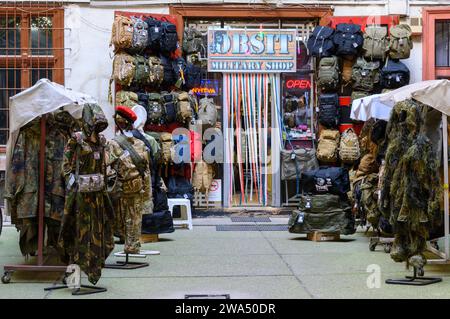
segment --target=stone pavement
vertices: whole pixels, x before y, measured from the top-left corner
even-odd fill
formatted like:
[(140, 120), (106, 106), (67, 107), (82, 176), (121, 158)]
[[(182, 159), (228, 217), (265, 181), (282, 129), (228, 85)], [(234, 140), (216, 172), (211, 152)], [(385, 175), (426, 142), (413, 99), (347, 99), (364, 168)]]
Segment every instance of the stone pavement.
[[(150, 267), (133, 270), (122, 270), (104, 269), (102, 278), (97, 285), (109, 288), (106, 293), (84, 296), (84, 298), (183, 298), (187, 294), (230, 294), (231, 298), (450, 298), (450, 266), (427, 266), (424, 274), (428, 276), (443, 276), (443, 283), (420, 287), (386, 285), (384, 281), (388, 278), (399, 278), (410, 273), (405, 270), (405, 265), (393, 262), (380, 246), (374, 253), (368, 250), (368, 238), (362, 231), (350, 236), (342, 236), (341, 242), (325, 242), (319, 243), (306, 240), (305, 235), (290, 234), (286, 231), (216, 231), (215, 224), (233, 224), (227, 216), (222, 218), (202, 218), (194, 219), (194, 230), (178, 229), (173, 233), (160, 235), (160, 242), (143, 245), (143, 249), (159, 250), (161, 255), (147, 257)], [(58, 283), (59, 274), (15, 273), (10, 284), (0, 284), (0, 298), (81, 298), (72, 296), (69, 290), (58, 290), (44, 293), (44, 288)], [(0, 269), (5, 264), (25, 262), (18, 248), (18, 234), (14, 227), (5, 227), (0, 238)], [(381, 272), (381, 287), (369, 289), (367, 285), (369, 265), (378, 265)], [(288, 218), (272, 217), (272, 224), (286, 224)], [(107, 262), (113, 262), (121, 259), (111, 256)], [(120, 251), (121, 246), (117, 246), (115, 251)], [(83, 275), (83, 284), (88, 282)]]

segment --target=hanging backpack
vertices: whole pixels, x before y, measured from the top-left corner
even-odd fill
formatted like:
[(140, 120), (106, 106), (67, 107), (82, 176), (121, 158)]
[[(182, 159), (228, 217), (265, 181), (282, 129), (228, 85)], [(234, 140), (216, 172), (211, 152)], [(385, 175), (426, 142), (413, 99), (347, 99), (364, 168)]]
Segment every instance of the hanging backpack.
[(338, 130), (325, 130), (321, 131), (318, 145), (316, 153), (318, 161), (329, 163), (333, 163), (337, 161), (339, 142), (340, 135)]
[(161, 26), (161, 21), (158, 20), (153, 18), (154, 17), (150, 17), (145, 20), (146, 24), (147, 22), (148, 30), (148, 42), (147, 46), (151, 49), (153, 53), (159, 53), (160, 41), (162, 33)]
[(389, 51), (389, 41), (387, 37), (387, 28), (379, 26), (367, 26), (364, 33), (364, 42), (363, 47), (364, 53), (364, 57), (371, 60), (377, 59), (381, 60), (385, 60), (387, 52)]
[(125, 86), (130, 86), (132, 82), (135, 75), (136, 67), (135, 57), (125, 53), (119, 53), (114, 56), (113, 64), (113, 68), (112, 79), (117, 84)]
[(132, 47), (133, 51), (137, 52), (141, 52), (142, 51), (147, 47), (148, 43), (148, 28), (147, 23), (142, 20), (138, 18), (133, 17), (132, 19), (133, 23), (133, 36)]
[(187, 90), (190, 90), (201, 85), (201, 81), (202, 71), (201, 67), (198, 66), (191, 63), (187, 63), (186, 67), (185, 82), (185, 86)]
[(178, 58), (172, 61), (173, 73), (174, 71), (176, 82), (175, 80), (175, 85), (179, 90), (186, 83), (187, 65), (185, 60), (181, 57)]
[(352, 103), (354, 100), (368, 96), (369, 94), (368, 92), (358, 91), (352, 91), (351, 98)]
[(364, 58), (360, 57), (354, 65), (352, 73), (353, 85), (353, 89), (361, 91), (365, 91), (369, 92), (373, 91), (375, 87), (380, 81), (379, 62), (367, 62)]
[(122, 16), (116, 16), (113, 23), (112, 30), (111, 39), (110, 43), (114, 45), (114, 50), (117, 51), (120, 49), (128, 49), (132, 47), (133, 39), (133, 27), (134, 25), (132, 19)]
[(412, 38), (411, 40), (412, 31), (409, 25), (403, 24), (391, 27), (390, 31), (389, 52), (389, 57), (392, 59), (405, 59), (409, 58), (413, 45)]
[(347, 163), (353, 163), (358, 160), (360, 156), (360, 152), (359, 143), (358, 137), (352, 128), (350, 128), (343, 132), (340, 139), (339, 156), (342, 162)]
[(343, 59), (342, 66), (342, 84), (345, 86), (352, 84), (352, 75), (353, 67), (355, 63), (355, 60), (345, 59)]
[(215, 127), (217, 120), (218, 117), (217, 108), (212, 98), (209, 98), (205, 97), (201, 99), (200, 98), (199, 105), (198, 116), (198, 120), (200, 120), (202, 125), (206, 125), (209, 127)]
[(310, 55), (321, 58), (322, 57), (327, 57), (332, 56), (335, 52), (335, 45), (333, 41), (334, 29), (324, 26), (318, 26), (314, 28), (312, 35), (309, 38), (307, 42), (307, 47)]
[(144, 86), (148, 84), (149, 76), (149, 69), (148, 60), (142, 56), (140, 55), (136, 55), (134, 56), (135, 60), (135, 68), (134, 83), (135, 83), (140, 86)]
[(361, 30), (361, 26), (356, 24), (348, 24), (342, 23), (337, 25), (333, 39), (334, 43), (337, 47), (336, 51), (336, 55), (341, 56), (357, 56), (362, 48), (364, 40)]
[(186, 55), (193, 54), (197, 54), (202, 51), (204, 46), (203, 43), (202, 33), (194, 28), (189, 27), (184, 30), (182, 49), (184, 54)]
[(325, 92), (330, 91), (334, 91), (338, 88), (339, 84), (339, 74), (340, 76), (338, 58), (334, 56), (330, 57), (325, 57), (320, 60), (319, 67), (318, 75), (317, 84), (321, 91)]
[[(139, 103), (139, 99), (137, 94), (133, 92), (120, 90), (121, 91), (116, 92), (115, 99), (115, 106), (123, 105), (128, 107), (131, 108), (135, 106), (135, 105)], [(145, 106), (144, 103), (143, 106)]]
[(162, 33), (160, 39), (160, 52), (164, 55), (168, 56), (172, 53), (175, 52), (178, 47), (178, 37), (176, 27), (173, 23), (167, 21), (163, 21), (162, 23), (161, 21), (161, 29)]
[(159, 85), (163, 82), (164, 76), (164, 68), (161, 62), (161, 59), (155, 56), (150, 56), (148, 59), (149, 72), (148, 73), (149, 77), (148, 80), (148, 84), (155, 88), (160, 86)]
[(177, 79), (174, 70), (173, 65), (173, 61), (169, 58), (162, 55), (160, 57), (161, 63), (163, 67), (163, 71), (164, 73), (162, 85), (167, 86), (165, 87), (170, 87), (174, 85)]
[(172, 160), (173, 139), (171, 133), (164, 132), (160, 134), (161, 148), (161, 160), (163, 164), (167, 164), (171, 162)]
[(207, 163), (203, 161), (199, 161), (201, 162), (196, 163), (195, 168), (193, 175), (192, 184), (195, 191), (203, 193), (208, 195), (211, 186), (213, 181), (214, 175), (214, 170), (213, 165)]
[(164, 121), (164, 110), (162, 105), (161, 104), (161, 95), (158, 93), (150, 93), (148, 94), (147, 115), (147, 120), (153, 124), (162, 124)]
[(326, 94), (322, 93), (319, 97), (319, 123), (328, 128), (337, 128), (339, 124), (339, 98), (336, 93), (332, 93)]
[(174, 122), (176, 121), (177, 109), (177, 100), (174, 94), (167, 92), (162, 92), (161, 95), (161, 99), (165, 116), (165, 123), (169, 124)]
[(308, 170), (312, 170), (318, 168), (319, 166), (314, 149), (298, 148), (300, 149), (288, 150), (285, 149), (281, 150), (281, 180), (293, 180), (297, 179), (300, 180), (300, 176), (301, 172)]
[[(138, 92), (137, 94), (138, 100), (138, 104), (145, 107), (147, 111), (148, 103), (148, 94), (145, 92)], [(148, 111), (147, 112), (148, 114)]]
[(177, 113), (176, 117), (178, 122), (186, 124), (190, 122), (192, 118), (193, 114), (192, 106), (191, 103), (191, 99), (189, 98), (189, 94), (186, 92), (180, 92), (175, 94), (177, 98)]
[(405, 85), (409, 84), (410, 76), (410, 72), (406, 65), (399, 61), (395, 61), (388, 58), (387, 62), (381, 71), (381, 84), (383, 88), (394, 89), (401, 87)]

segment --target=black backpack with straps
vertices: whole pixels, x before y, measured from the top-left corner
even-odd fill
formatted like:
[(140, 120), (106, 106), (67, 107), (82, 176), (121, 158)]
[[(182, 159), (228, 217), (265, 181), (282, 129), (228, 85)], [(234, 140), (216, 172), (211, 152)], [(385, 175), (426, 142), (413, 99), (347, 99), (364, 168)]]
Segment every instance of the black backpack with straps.
[(307, 47), (309, 52), (311, 56), (320, 57), (326, 57), (334, 55), (335, 51), (335, 45), (333, 41), (334, 29), (324, 26), (318, 26), (314, 28), (312, 35), (308, 38)]
[(162, 22), (152, 17), (150, 17), (145, 20), (148, 26), (148, 46), (154, 53), (159, 52), (161, 35), (162, 35), (161, 23)]
[(357, 56), (361, 50), (363, 45), (364, 40), (360, 25), (354, 24), (349, 24), (341, 23), (336, 26), (336, 30), (333, 39), (334, 43), (336, 46), (336, 54), (339, 56)]
[(162, 34), (160, 38), (160, 50), (161, 54), (168, 56), (172, 53), (175, 52), (178, 47), (178, 36), (176, 28), (176, 26), (172, 23), (166, 20), (161, 22), (161, 26)]

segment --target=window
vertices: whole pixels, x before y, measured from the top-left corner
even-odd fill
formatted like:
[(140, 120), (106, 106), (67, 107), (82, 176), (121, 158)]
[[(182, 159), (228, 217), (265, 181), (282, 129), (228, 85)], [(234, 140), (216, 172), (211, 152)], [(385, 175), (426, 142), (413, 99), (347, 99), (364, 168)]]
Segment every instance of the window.
[(35, 84), (39, 79), (46, 78), (64, 85), (64, 12), (59, 3), (46, 2), (46, 4), (39, 4), (39, 7), (30, 3), (20, 2), (20, 6), (0, 7), (0, 146), (6, 145), (9, 133), (9, 98), (23, 90)]
[(436, 46), (435, 51), (436, 57), (436, 67), (450, 67), (450, 53), (449, 49), (450, 39), (450, 20), (437, 20), (435, 23), (436, 32), (435, 33), (435, 42)]

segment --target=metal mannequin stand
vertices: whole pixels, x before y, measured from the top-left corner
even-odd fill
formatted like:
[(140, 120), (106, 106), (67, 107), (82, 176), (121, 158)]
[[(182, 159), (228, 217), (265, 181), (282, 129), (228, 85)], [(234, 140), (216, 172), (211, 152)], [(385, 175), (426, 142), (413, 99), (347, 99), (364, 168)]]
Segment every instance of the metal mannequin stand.
[[(63, 285), (57, 285), (50, 287), (44, 288), (44, 291), (49, 291), (63, 289), (73, 289), (72, 291), (72, 295), (76, 296), (81, 295), (88, 295), (98, 293), (106, 292), (107, 290), (106, 288), (89, 285), (84, 285), (80, 284), (81, 280), (81, 274), (80, 272), (76, 278), (71, 277), (76, 273), (74, 272), (70, 273), (65, 273), (65, 275), (63, 281)], [(68, 285), (70, 284), (67, 283), (67, 278), (72, 278), (75, 282), (76, 283)]]
[(144, 262), (135, 262), (129, 261), (130, 256), (133, 257), (142, 258), (146, 258), (147, 256), (148, 255), (138, 254), (129, 254), (125, 253), (125, 261), (117, 261), (116, 264), (106, 264), (104, 268), (115, 269), (123, 269), (128, 270), (141, 268), (148, 267), (150, 263)]

